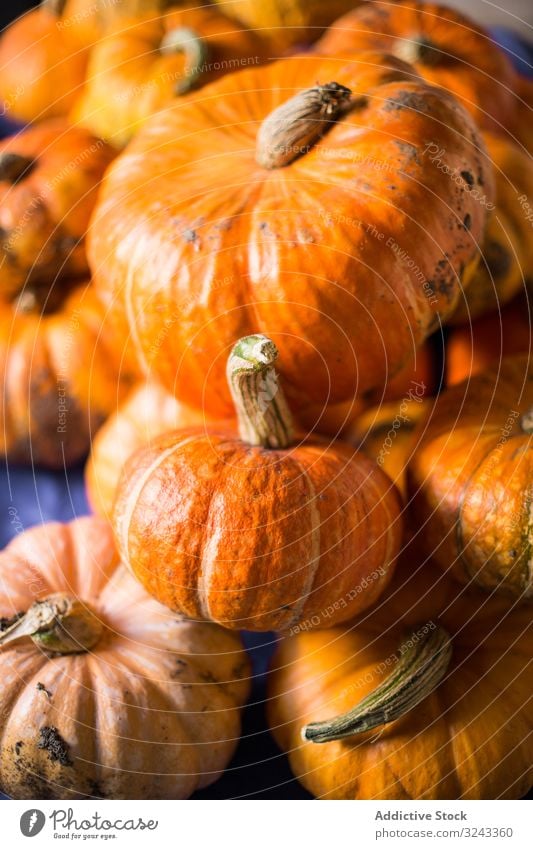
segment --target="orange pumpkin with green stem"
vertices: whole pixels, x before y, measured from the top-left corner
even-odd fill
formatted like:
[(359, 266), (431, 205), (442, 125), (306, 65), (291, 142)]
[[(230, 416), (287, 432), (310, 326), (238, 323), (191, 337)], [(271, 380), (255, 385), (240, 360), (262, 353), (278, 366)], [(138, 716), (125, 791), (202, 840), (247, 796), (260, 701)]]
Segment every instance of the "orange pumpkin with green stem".
[(382, 387), (458, 304), (462, 278), (478, 258), (478, 246), (485, 224), (486, 209), (421, 155), (430, 138), (446, 150), (446, 165), (467, 175), (491, 197), (491, 174), (473, 123), (454, 98), (422, 81), (404, 62), (375, 54), (362, 54), (348, 63), (306, 55), (226, 76), (195, 96), (153, 117), (108, 172), (90, 231), (90, 260), (101, 297), (115, 319), (118, 339), (132, 338), (141, 362), (180, 400), (216, 416), (230, 415), (231, 405), (224, 374), (226, 354), (234, 340), (250, 333), (269, 332), (281, 352), (281, 372), (291, 403), (299, 406), (341, 402)]
[(529, 606), (509, 604), (507, 599), (480, 594), (474, 587), (462, 587), (411, 552), (398, 569), (385, 599), (349, 627), (301, 633), (281, 641), (269, 684), (268, 719), (275, 738), (287, 755), (294, 774), (317, 798), (385, 800), (517, 799), (525, 795), (533, 783), (533, 741), (531, 733), (530, 678), (533, 633)]
[[(228, 360), (228, 377), (239, 423), (239, 437), (231, 425), (192, 427), (162, 437), (127, 461), (116, 499), (113, 520), (116, 538), (125, 561), (148, 591), (169, 607), (196, 619), (210, 619), (228, 627), (254, 630), (287, 629), (311, 617), (334, 624), (369, 606), (380, 595), (390, 578), (400, 544), (401, 522), (399, 496), (387, 477), (373, 463), (346, 444), (315, 437), (295, 442), (290, 414), (273, 366), (277, 353), (270, 339), (253, 335), (238, 342)], [(334, 601), (334, 613), (325, 613)]]
[(441, 568), (448, 569), (460, 580), (522, 599), (533, 597), (533, 563), (531, 554), (533, 443), (533, 368), (528, 354), (508, 358), (482, 373), (442, 393), (428, 416), (419, 426), (417, 449), (411, 458), (408, 470), (408, 478), (414, 514), (425, 554), (433, 556)]
[(218, 778), (233, 754), (240, 732), (240, 711), (249, 691), (249, 662), (237, 636), (212, 625), (194, 623), (172, 614), (148, 596), (119, 561), (109, 525), (99, 518), (83, 518), (66, 525), (55, 523), (39, 526), (20, 535), (0, 555), (0, 653), (2, 738), (0, 746), (0, 789), (16, 799), (170, 799), (185, 798)]
[(198, 7), (191, 9), (171, 8), (160, 16), (144, 13), (137, 18), (123, 19), (104, 36), (92, 51), (85, 86), (71, 116), (74, 123), (81, 123), (119, 147), (124, 146), (151, 114), (162, 108), (172, 105), (183, 95), (232, 70), (260, 63), (266, 56), (266, 47), (260, 38), (212, 9)]

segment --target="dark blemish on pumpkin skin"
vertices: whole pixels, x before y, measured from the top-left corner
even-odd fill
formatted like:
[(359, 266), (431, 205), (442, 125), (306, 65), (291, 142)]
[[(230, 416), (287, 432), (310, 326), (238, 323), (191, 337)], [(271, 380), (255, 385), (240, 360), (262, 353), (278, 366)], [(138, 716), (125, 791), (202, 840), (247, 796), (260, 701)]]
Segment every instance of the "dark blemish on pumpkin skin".
[(460, 172), (460, 174), (463, 179), (469, 186), (473, 186), (475, 181), (473, 175), (468, 171), (464, 170)]
[(426, 98), (414, 92), (401, 90), (396, 97), (387, 99), (383, 107), (385, 111), (399, 111), (405, 108), (424, 114), (429, 114), (431, 109)]
[(186, 242), (189, 243), (195, 243), (198, 237), (196, 231), (192, 229), (188, 229), (183, 232), (183, 236)]
[(73, 762), (70, 757), (69, 750), (69, 746), (56, 728), (52, 726), (46, 726), (40, 729), (39, 734), (40, 738), (36, 748), (48, 751), (49, 761), (58, 762), (63, 766), (73, 766)]
[(16, 755), (19, 756), (22, 748), (24, 744), (23, 741), (17, 741), (14, 748), (15, 752)]
[(464, 218), (463, 220), (463, 224), (464, 228), (468, 231), (470, 230), (472, 221), (471, 216), (471, 215), (467, 213)]
[(40, 682), (37, 682), (36, 688), (37, 690), (45, 693), (47, 697), (51, 699), (52, 695), (51, 691), (48, 690), (45, 686), (45, 685)]
[(517, 551), (514, 549), (513, 549), (509, 551), (509, 556), (512, 558), (516, 558), (517, 554)]

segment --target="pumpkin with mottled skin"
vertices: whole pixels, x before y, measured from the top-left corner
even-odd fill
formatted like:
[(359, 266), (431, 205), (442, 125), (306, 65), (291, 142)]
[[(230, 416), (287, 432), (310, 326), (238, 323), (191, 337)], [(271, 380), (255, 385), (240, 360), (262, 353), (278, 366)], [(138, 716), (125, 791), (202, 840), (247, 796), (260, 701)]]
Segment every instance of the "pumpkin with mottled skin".
[(335, 21), (314, 48), (325, 56), (337, 56), (364, 50), (374, 50), (392, 54), (409, 62), (425, 79), (453, 93), (481, 127), (498, 132), (504, 131), (510, 126), (519, 102), (514, 90), (518, 78), (509, 58), (495, 43), (487, 31), (468, 17), (449, 7), (432, 3), (404, 2), (389, 3), (376, 1), (362, 5)]
[(152, 114), (177, 102), (180, 97), (233, 70), (260, 63), (267, 55), (266, 46), (260, 38), (212, 9), (204, 8), (182, 9), (171, 8), (160, 16), (144, 13), (137, 18), (123, 19), (102, 38), (92, 51), (87, 73), (87, 81), (70, 117), (118, 147), (123, 147)]
[[(380, 387), (401, 368), (430, 332), (456, 309), (466, 269), (476, 263), (487, 210), (421, 154), (430, 139), (445, 149), (447, 166), (468, 175), (491, 198), (491, 173), (473, 122), (451, 95), (420, 80), (404, 62), (375, 54), (362, 54), (347, 63), (306, 55), (229, 75), (205, 88), (195, 97), (152, 118), (108, 171), (90, 232), (90, 258), (98, 289), (116, 322), (117, 338), (132, 337), (140, 360), (181, 400), (217, 416), (229, 416), (232, 406), (224, 375), (226, 353), (236, 338), (251, 332), (269, 332), (281, 352), (280, 367), (289, 400), (296, 406), (343, 402)], [(282, 164), (273, 167), (272, 151)]]
[[(268, 722), (278, 743), (286, 753), (295, 776), (318, 798), (385, 800), (518, 799), (526, 794), (533, 782), (533, 739), (531, 734), (530, 663), (533, 646), (533, 631), (529, 606), (509, 606), (507, 598), (487, 597), (472, 588), (463, 587), (411, 553), (398, 570), (386, 598), (350, 628), (301, 633), (282, 640), (269, 681)], [(316, 722), (333, 727), (333, 718), (351, 711), (399, 669), (400, 662), (426, 638), (443, 630), (451, 642), (451, 661), (424, 698), (401, 717), (367, 730), (353, 724), (355, 733), (318, 744), (302, 738), (302, 728), (310, 735)], [(429, 673), (439, 661), (438, 655), (428, 655)]]
[(0, 297), (7, 298), (36, 286), (49, 287), (55, 278), (87, 275), (88, 270), (85, 246), (85, 237), (101, 180), (115, 153), (110, 146), (84, 129), (71, 127), (61, 118), (26, 129), (0, 142)]
[(318, 436), (297, 439), (273, 362), (278, 354), (270, 339), (254, 335), (238, 342), (229, 357), (228, 370), (239, 426), (210, 424), (166, 434), (135, 454), (125, 465), (114, 508), (113, 525), (122, 557), (150, 593), (167, 606), (193, 618), (215, 621), (227, 627), (254, 630), (286, 630), (307, 619), (332, 625), (369, 606), (381, 594), (390, 579), (399, 548), (402, 526), (398, 493), (384, 473), (377, 466), (346, 443), (332, 442)]
[(94, 511), (103, 516), (110, 517), (119, 480), (125, 461), (140, 448), (151, 443), (155, 438), (166, 432), (202, 423), (204, 418), (202, 414), (179, 403), (174, 397), (155, 382), (149, 381), (137, 385), (131, 392), (118, 409), (105, 423), (98, 432), (92, 443), (91, 452), (85, 471), (86, 488), (89, 501)]
[(532, 599), (533, 591), (532, 526), (533, 494), (531, 483), (533, 470), (533, 369), (528, 355), (508, 358), (482, 373), (442, 393), (427, 419), (420, 422), (417, 448), (409, 464), (408, 477), (415, 518), (419, 526), (424, 528), (422, 539), (425, 553), (463, 582), (473, 582), (484, 588), (520, 598)]
[[(52, 523), (24, 532), (0, 554), (0, 675), (0, 717), (3, 731), (0, 752), (0, 788), (15, 799), (181, 799), (217, 780), (233, 754), (240, 732), (240, 710), (248, 692), (249, 664), (238, 637), (213, 625), (193, 623), (173, 614), (151, 599), (119, 562), (109, 525), (99, 518), (84, 518), (67, 525)], [(76, 614), (63, 625), (51, 621), (48, 632), (34, 633), (19, 616), (39, 601), (42, 605), (59, 602), (71, 603)], [(16, 642), (9, 626), (18, 627)], [(53, 655), (46, 649), (54, 644)]]
[(114, 337), (107, 323), (104, 310), (90, 282), (65, 281), (54, 284), (47, 293), (45, 304), (28, 289), (15, 303), (0, 301), (0, 380), (2, 388), (1, 403), (0, 455), (10, 462), (61, 469), (87, 457), (93, 435), (113, 411), (132, 383), (134, 376), (123, 369), (118, 359)]

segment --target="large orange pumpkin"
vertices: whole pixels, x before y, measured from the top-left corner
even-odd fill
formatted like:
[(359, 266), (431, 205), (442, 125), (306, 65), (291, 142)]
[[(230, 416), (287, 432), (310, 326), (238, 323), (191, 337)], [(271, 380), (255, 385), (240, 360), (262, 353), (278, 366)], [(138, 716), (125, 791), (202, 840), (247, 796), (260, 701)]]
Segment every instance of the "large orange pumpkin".
[(474, 589), (462, 587), (432, 566), (410, 556), (397, 571), (386, 599), (350, 627), (309, 633), (305, 631), (281, 641), (270, 682), (268, 709), (270, 726), (277, 741), (288, 755), (292, 770), (305, 787), (318, 797), (332, 799), (399, 799), (403, 800), (460, 799), (511, 799), (523, 797), (533, 783), (533, 751), (530, 668), (533, 640), (530, 608), (525, 605), (512, 607), (501, 596), (488, 598)]
[(213, 425), (184, 429), (159, 438), (128, 461), (118, 490), (113, 519), (117, 541), (125, 561), (148, 590), (164, 604), (196, 619), (214, 620), (228, 627), (254, 630), (287, 629), (306, 620), (332, 625), (369, 606), (378, 597), (390, 579), (401, 539), (400, 503), (396, 489), (377, 466), (346, 444), (312, 436), (295, 444), (290, 415), (273, 366), (277, 351), (265, 336), (252, 336), (238, 342), (229, 360), (228, 373), (239, 421), (240, 438), (231, 425)]
[(0, 556), (0, 653), (2, 738), (0, 748), (0, 788), (16, 799), (68, 799), (93, 797), (107, 799), (183, 799), (217, 779), (229, 761), (240, 733), (240, 709), (248, 693), (249, 664), (238, 637), (215, 626), (190, 622), (169, 612), (152, 599), (119, 563), (109, 525), (98, 518), (84, 518), (67, 525), (52, 523), (24, 532)]
[[(117, 337), (132, 336), (142, 362), (181, 400), (216, 415), (228, 415), (232, 407), (224, 375), (226, 357), (233, 340), (251, 332), (269, 332), (281, 351), (281, 369), (289, 397), (298, 405), (341, 402), (380, 387), (401, 368), (424, 338), (456, 308), (465, 268), (476, 262), (487, 211), (465, 188), (473, 180), (491, 199), (491, 173), (471, 119), (450, 95), (421, 81), (404, 62), (375, 54), (361, 55), (347, 63), (306, 55), (229, 75), (151, 119), (108, 172), (90, 233), (90, 259), (99, 290), (116, 321)], [(430, 139), (444, 148), (447, 167), (464, 175), (462, 188), (422, 155)]]
[(166, 432), (202, 423), (204, 415), (181, 404), (169, 393), (152, 380), (139, 384), (134, 388), (118, 409), (101, 427), (92, 443), (91, 452), (86, 468), (85, 475), (88, 498), (93, 510), (103, 516), (110, 517), (119, 480), (125, 461), (140, 448), (151, 443), (155, 438)]
[(522, 598), (531, 598), (533, 594), (533, 578), (531, 552), (533, 434), (533, 368), (528, 355), (507, 358), (484, 372), (442, 393), (427, 419), (419, 425), (417, 449), (411, 458), (408, 475), (414, 511), (424, 551), (461, 580)]
[(124, 146), (151, 114), (175, 102), (178, 97), (232, 70), (260, 63), (266, 54), (266, 45), (256, 36), (212, 9), (198, 8), (184, 10), (175, 8), (158, 17), (146, 13), (137, 18), (121, 20), (92, 50), (85, 87), (72, 113), (72, 120), (88, 127), (117, 146)]
[(115, 349), (115, 340), (106, 323), (105, 312), (90, 283), (65, 281), (50, 288), (44, 301), (28, 289), (15, 304), (0, 300), (0, 366), (1, 416), (0, 455), (15, 463), (36, 464), (51, 468), (69, 466), (85, 458), (89, 450), (92, 436), (112, 412), (132, 381), (132, 375), (122, 370)]
[(395, 55), (411, 63), (424, 78), (454, 93), (483, 128), (501, 132), (506, 130), (514, 119), (517, 102), (514, 92), (517, 76), (510, 60), (483, 28), (457, 11), (443, 5), (406, 1), (393, 3), (376, 0), (362, 5), (335, 21), (316, 46), (316, 50), (326, 56), (339, 56), (353, 51), (374, 50)]
[(25, 130), (0, 142), (0, 298), (16, 297), (25, 287), (45, 287), (45, 294), (54, 278), (87, 275), (88, 271), (85, 247), (85, 238), (100, 182), (107, 167), (115, 155), (108, 145), (84, 129), (70, 127), (62, 118)]
[(88, 59), (87, 45), (81, 40), (73, 27), (64, 24), (61, 17), (61, 3), (56, 0), (43, 0), (40, 6), (14, 21), (4, 32), (0, 40), (0, 99), (3, 103), (3, 114), (15, 120), (31, 122), (67, 115), (79, 94), (85, 75)]

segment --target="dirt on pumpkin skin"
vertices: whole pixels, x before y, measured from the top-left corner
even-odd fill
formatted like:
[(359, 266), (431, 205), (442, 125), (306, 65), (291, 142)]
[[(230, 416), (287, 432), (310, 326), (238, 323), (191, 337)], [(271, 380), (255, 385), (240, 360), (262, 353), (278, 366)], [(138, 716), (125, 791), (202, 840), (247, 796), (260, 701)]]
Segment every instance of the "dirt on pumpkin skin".
[(69, 746), (55, 727), (51, 726), (45, 726), (39, 730), (40, 737), (37, 748), (47, 750), (50, 761), (57, 761), (63, 766), (73, 766), (73, 762), (69, 753)]
[(1, 633), (7, 630), (11, 627), (17, 622), (25, 615), (24, 612), (19, 612), (10, 618), (4, 617), (0, 617), (0, 633)]

